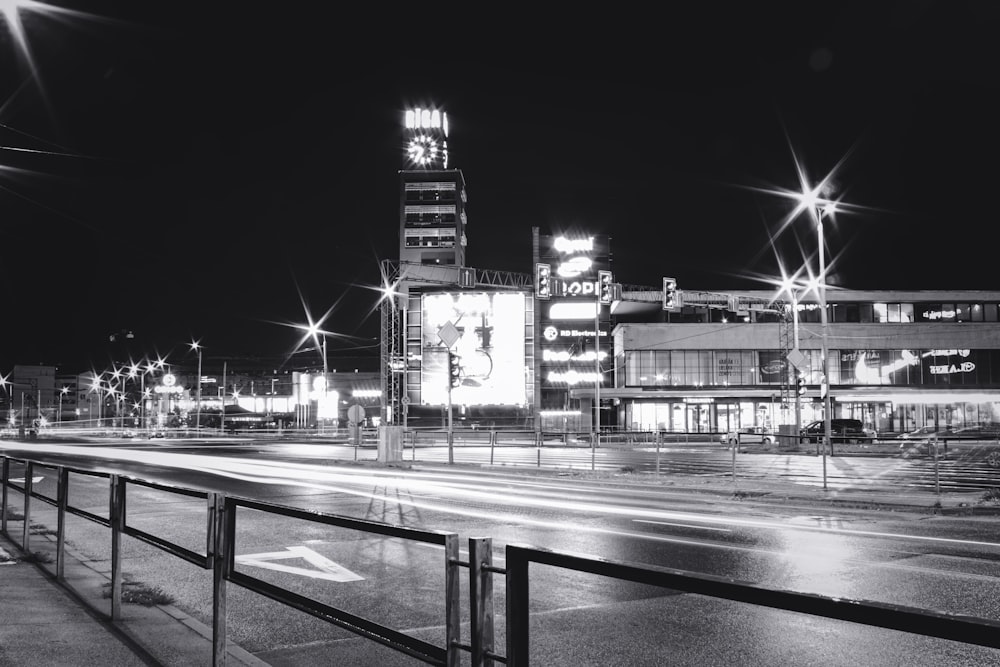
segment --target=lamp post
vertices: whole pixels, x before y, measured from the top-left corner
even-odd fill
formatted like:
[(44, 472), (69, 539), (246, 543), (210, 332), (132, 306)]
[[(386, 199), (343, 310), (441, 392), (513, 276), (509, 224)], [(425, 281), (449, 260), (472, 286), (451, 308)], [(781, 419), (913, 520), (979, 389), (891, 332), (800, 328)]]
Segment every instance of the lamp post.
[(58, 399), (58, 407), (57, 422), (61, 423), (62, 419), (62, 403), (63, 397), (69, 392), (69, 387), (64, 386), (60, 389), (60, 393)]
[(821, 320), (822, 362), (822, 378), (821, 391), (823, 395), (824, 410), (823, 487), (826, 490), (826, 452), (833, 454), (831, 427), (832, 410), (828, 338), (828, 319), (826, 293), (827, 281), (825, 259), (825, 240), (823, 222), (823, 217), (833, 215), (836, 211), (836, 203), (818, 196), (826, 184), (822, 183), (814, 189), (804, 187), (802, 192), (794, 196), (799, 202), (798, 212), (807, 208), (815, 223), (817, 232), (819, 272), (817, 278)]
[(190, 344), (191, 349), (196, 351), (198, 355), (197, 384), (197, 388), (196, 429), (196, 433), (200, 428), (201, 400), (202, 392), (202, 348), (198, 341), (193, 341)]
[[(325, 409), (328, 396), (328, 369), (327, 346), (327, 333), (319, 328), (319, 323), (310, 323), (306, 328), (307, 335), (311, 337), (321, 345), (323, 368), (323, 391), (322, 400), (317, 407), (317, 425), (322, 431), (320, 414), (322, 409)], [(321, 333), (323, 336), (321, 343), (318, 338)]]

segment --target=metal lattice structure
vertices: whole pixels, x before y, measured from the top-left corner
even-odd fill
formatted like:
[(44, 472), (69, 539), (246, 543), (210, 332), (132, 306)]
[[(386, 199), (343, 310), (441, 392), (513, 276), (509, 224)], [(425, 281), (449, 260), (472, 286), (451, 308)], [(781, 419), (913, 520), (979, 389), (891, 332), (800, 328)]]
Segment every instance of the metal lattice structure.
[(381, 385), (383, 400), (383, 423), (397, 425), (404, 424), (405, 403), (408, 399), (406, 388), (406, 374), (409, 363), (406, 356), (405, 325), (403, 321), (403, 315), (411, 289), (428, 286), (454, 287), (462, 289), (483, 288), (521, 290), (533, 290), (533, 275), (495, 270), (486, 270), (449, 265), (423, 264), (403, 261), (383, 260), (380, 266), (383, 285), (389, 292), (380, 304), (380, 365)]

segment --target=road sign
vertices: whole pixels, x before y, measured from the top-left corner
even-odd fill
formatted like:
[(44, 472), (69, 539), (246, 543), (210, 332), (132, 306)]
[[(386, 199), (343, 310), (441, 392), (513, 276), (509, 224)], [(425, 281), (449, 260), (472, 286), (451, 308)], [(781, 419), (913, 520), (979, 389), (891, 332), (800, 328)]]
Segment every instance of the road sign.
[(438, 333), (439, 337), (449, 349), (460, 339), (461, 335), (457, 328), (450, 320), (439, 328)]
[(356, 424), (362, 422), (365, 417), (365, 411), (362, 406), (355, 404), (348, 409), (348, 418), (350, 422)]
[(801, 351), (796, 348), (789, 352), (786, 358), (792, 366), (798, 370), (802, 370), (808, 367), (808, 358)]

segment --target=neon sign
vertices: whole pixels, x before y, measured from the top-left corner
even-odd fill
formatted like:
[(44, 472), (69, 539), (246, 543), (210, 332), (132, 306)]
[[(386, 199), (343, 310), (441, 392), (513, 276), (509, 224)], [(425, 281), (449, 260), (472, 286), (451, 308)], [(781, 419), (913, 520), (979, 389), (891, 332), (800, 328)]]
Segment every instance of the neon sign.
[(967, 361), (960, 364), (929, 365), (929, 370), (932, 375), (943, 374), (968, 373), (974, 371), (976, 367), (975, 362)]
[(553, 245), (554, 249), (560, 252), (568, 254), (574, 253), (591, 252), (594, 250), (593, 237), (589, 237), (585, 239), (570, 239), (560, 236), (555, 239)]
[[(595, 351), (590, 351), (573, 354), (568, 350), (559, 350), (543, 349), (543, 361), (554, 362), (583, 362), (587, 361), (591, 362), (595, 361)], [(601, 350), (600, 357), (602, 360), (609, 356), (607, 352)]]
[(600, 383), (602, 380), (601, 374), (594, 372), (584, 372), (573, 370), (567, 371), (550, 371), (547, 377), (548, 381), (553, 383), (562, 382), (571, 385), (587, 383), (587, 384)]

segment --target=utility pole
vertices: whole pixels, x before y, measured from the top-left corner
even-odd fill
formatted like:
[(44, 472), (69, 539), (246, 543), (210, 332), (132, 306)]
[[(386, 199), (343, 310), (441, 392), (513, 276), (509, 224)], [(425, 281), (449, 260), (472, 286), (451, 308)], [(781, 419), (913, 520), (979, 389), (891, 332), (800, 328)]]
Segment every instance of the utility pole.
[(220, 420), (220, 435), (224, 434), (225, 425), (224, 421), (225, 415), (225, 404), (226, 384), (227, 362), (224, 361), (222, 379), (221, 405)]

